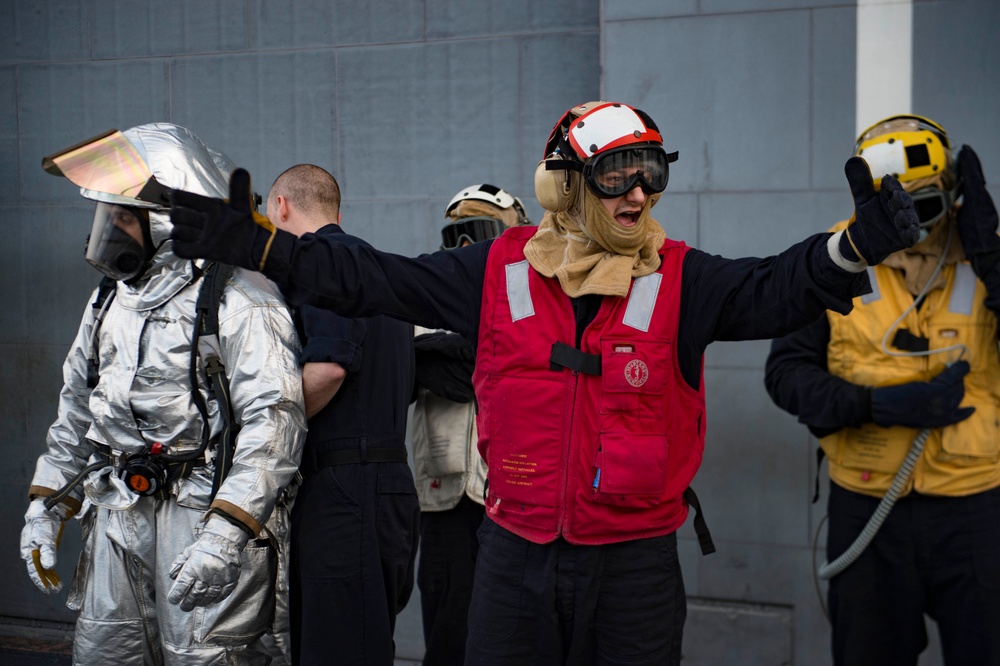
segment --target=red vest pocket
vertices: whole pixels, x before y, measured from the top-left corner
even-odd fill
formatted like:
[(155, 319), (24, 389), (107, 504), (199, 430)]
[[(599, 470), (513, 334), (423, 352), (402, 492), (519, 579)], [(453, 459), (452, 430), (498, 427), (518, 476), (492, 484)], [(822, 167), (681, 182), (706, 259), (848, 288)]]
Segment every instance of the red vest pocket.
[(625, 432), (608, 432), (600, 434), (600, 447), (595, 455), (593, 501), (624, 507), (652, 507), (662, 502), (666, 481), (668, 438), (662, 434), (637, 434)]
[(671, 366), (668, 362), (670, 350), (670, 342), (617, 338), (601, 339), (602, 364), (600, 414), (625, 414), (629, 416), (643, 418), (662, 418), (664, 414), (664, 395)]
[(566, 386), (563, 381), (538, 381), (530, 391), (522, 380), (510, 377), (496, 377), (493, 395), (493, 406), (501, 405), (508, 417), (501, 422), (498, 410), (494, 409), (491, 416), (488, 455), (489, 479), (489, 495), (495, 495), (505, 501), (548, 507), (556, 507), (562, 488), (560, 471), (563, 466), (562, 458), (568, 447), (565, 416), (568, 411)]

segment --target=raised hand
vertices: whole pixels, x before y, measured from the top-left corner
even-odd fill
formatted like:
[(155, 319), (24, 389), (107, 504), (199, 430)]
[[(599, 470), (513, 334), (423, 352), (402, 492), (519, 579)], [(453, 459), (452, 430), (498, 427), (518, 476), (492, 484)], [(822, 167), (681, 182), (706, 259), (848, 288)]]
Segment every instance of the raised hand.
[(845, 172), (855, 203), (854, 221), (850, 224), (841, 240), (841, 251), (848, 260), (857, 261), (852, 255), (861, 259), (870, 266), (879, 263), (892, 253), (913, 246), (919, 238), (919, 219), (910, 196), (905, 192), (897, 179), (890, 175), (883, 176), (879, 190), (875, 190), (871, 173), (867, 163), (861, 158), (856, 156), (849, 159), (845, 166)]
[(174, 253), (185, 258), (204, 258), (253, 270), (262, 270), (276, 229), (267, 218), (253, 212), (251, 202), (250, 175), (245, 169), (236, 169), (230, 178), (230, 194), (229, 201), (178, 190), (172, 191), (170, 217), (173, 224), (172, 236)]

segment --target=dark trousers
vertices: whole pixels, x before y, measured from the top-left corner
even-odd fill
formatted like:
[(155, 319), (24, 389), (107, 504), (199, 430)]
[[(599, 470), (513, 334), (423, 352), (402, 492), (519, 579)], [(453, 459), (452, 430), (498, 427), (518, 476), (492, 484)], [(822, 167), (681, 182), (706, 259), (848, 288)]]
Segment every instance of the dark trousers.
[[(945, 663), (949, 666), (1000, 666), (1000, 488), (967, 497), (935, 497), (911, 494), (898, 500), (876, 537), (857, 561), (829, 582), (829, 607), (833, 625), (833, 663), (845, 666), (914, 666), (927, 644), (924, 614), (937, 621)], [(854, 493), (831, 483), (827, 556), (830, 562), (850, 546), (878, 505), (878, 499)]]
[(419, 508), (411, 473), (406, 463), (341, 464), (310, 473), (300, 487), (291, 516), (290, 606), (292, 663), (307, 666), (315, 664), (359, 664), (392, 665), (394, 654), (393, 633), (397, 614), (403, 609), (412, 592), (419, 527)]
[(680, 662), (682, 632), (686, 613), (686, 599), (678, 560), (675, 534), (601, 546), (574, 546), (561, 539), (545, 545), (535, 544), (517, 536), (486, 519), (479, 531), (480, 549), (469, 616), (469, 635), (466, 651), (468, 665), (615, 665), (674, 665)]
[(424, 666), (462, 666), (465, 661), (465, 649), (468, 611), (472, 595), (474, 571), (478, 550), (477, 531), (484, 519), (484, 507), (464, 495), (457, 505), (448, 511), (422, 512), (420, 548), (417, 582), (420, 591), (425, 647)]

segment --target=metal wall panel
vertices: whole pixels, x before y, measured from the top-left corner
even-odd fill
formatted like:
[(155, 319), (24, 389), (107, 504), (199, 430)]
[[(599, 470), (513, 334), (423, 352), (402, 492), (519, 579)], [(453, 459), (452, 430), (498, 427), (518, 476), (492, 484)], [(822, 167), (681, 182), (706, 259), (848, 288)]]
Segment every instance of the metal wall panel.
[[(437, 0), (426, 4), (428, 38), (447, 37), (475, 37), (518, 34), (534, 32), (550, 33), (577, 30), (592, 32), (597, 25), (599, 3), (592, 0), (510, 0), (503, 2), (483, 2), (479, 0)], [(489, 70), (481, 70), (481, 75), (488, 78)]]
[(381, 0), (377, 2), (359, 2), (355, 0), (309, 0), (290, 2), (283, 0), (256, 0), (251, 3), (256, 20), (253, 31), (255, 47), (262, 49), (292, 49), (309, 47), (422, 41), (424, 37), (425, 2), (414, 2), (410, 0)]
[(808, 61), (809, 13), (800, 11), (614, 22), (605, 24), (605, 98), (628, 100), (651, 115), (660, 127), (669, 148), (680, 151), (680, 160), (671, 167), (671, 190), (700, 191), (803, 189), (809, 185), (808, 135), (809, 129), (809, 70), (789, 65)]
[(0, 0), (0, 16), (4, 17), (0, 24), (0, 64), (89, 58), (89, 37), (87, 29), (89, 18), (89, 3), (78, 0)]
[(249, 28), (248, 3), (243, 0), (174, 0), (166, 5), (159, 3), (138, 3), (131, 0), (100, 0), (92, 3), (91, 57), (97, 59), (160, 56), (242, 50), (249, 48)]
[(99, 61), (24, 65), (18, 67), (18, 94), (17, 113), (21, 204), (79, 203), (78, 190), (64, 179), (46, 174), (40, 167), (42, 157), (68, 147), (111, 128), (123, 129), (143, 123), (167, 120), (169, 116), (169, 84), (166, 63), (158, 58), (119, 61)]
[(17, 202), (19, 196), (18, 179), (19, 159), (17, 142), (16, 83), (16, 72), (13, 66), (2, 66), (0, 70), (0, 154), (6, 156), (0, 162), (0, 205), (12, 204)]
[(338, 127), (336, 115), (336, 101), (338, 97), (337, 52), (332, 49), (226, 55), (178, 59), (171, 65), (171, 120), (191, 129), (208, 144), (217, 147), (250, 172), (254, 188), (264, 197), (278, 174), (297, 163), (312, 163), (327, 169), (343, 180), (338, 172)]
[(914, 3), (914, 43), (913, 112), (932, 118), (946, 128), (956, 150), (964, 143), (972, 146), (980, 158), (985, 177), (995, 201), (1000, 200), (1000, 77), (1000, 3), (989, 0), (942, 0)]

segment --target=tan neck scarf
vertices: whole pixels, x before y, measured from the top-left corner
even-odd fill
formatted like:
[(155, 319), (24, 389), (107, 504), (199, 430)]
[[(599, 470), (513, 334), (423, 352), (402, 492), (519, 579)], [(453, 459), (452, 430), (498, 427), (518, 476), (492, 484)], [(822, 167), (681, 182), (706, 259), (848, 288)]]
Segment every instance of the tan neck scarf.
[[(911, 248), (899, 251), (889, 256), (883, 261), (884, 265), (899, 270), (903, 273), (906, 286), (909, 292), (915, 296), (920, 293), (931, 277), (944, 251), (950, 233), (951, 239), (944, 261), (945, 265), (953, 264), (964, 259), (965, 255), (957, 231), (957, 226), (950, 217), (934, 225), (926, 239)], [(943, 274), (939, 274), (931, 290), (942, 288), (944, 284)]]
[(651, 217), (650, 210), (659, 198), (659, 194), (648, 197), (635, 225), (630, 228), (623, 227), (611, 216), (598, 197), (586, 187), (582, 187), (583, 195), (570, 210), (558, 213), (546, 212), (535, 235), (527, 243), (524, 251), (529, 264), (543, 276), (557, 277), (564, 292), (571, 297), (594, 294), (624, 297), (628, 292), (632, 279), (653, 273), (660, 267), (659, 251), (667, 236), (659, 223)]

